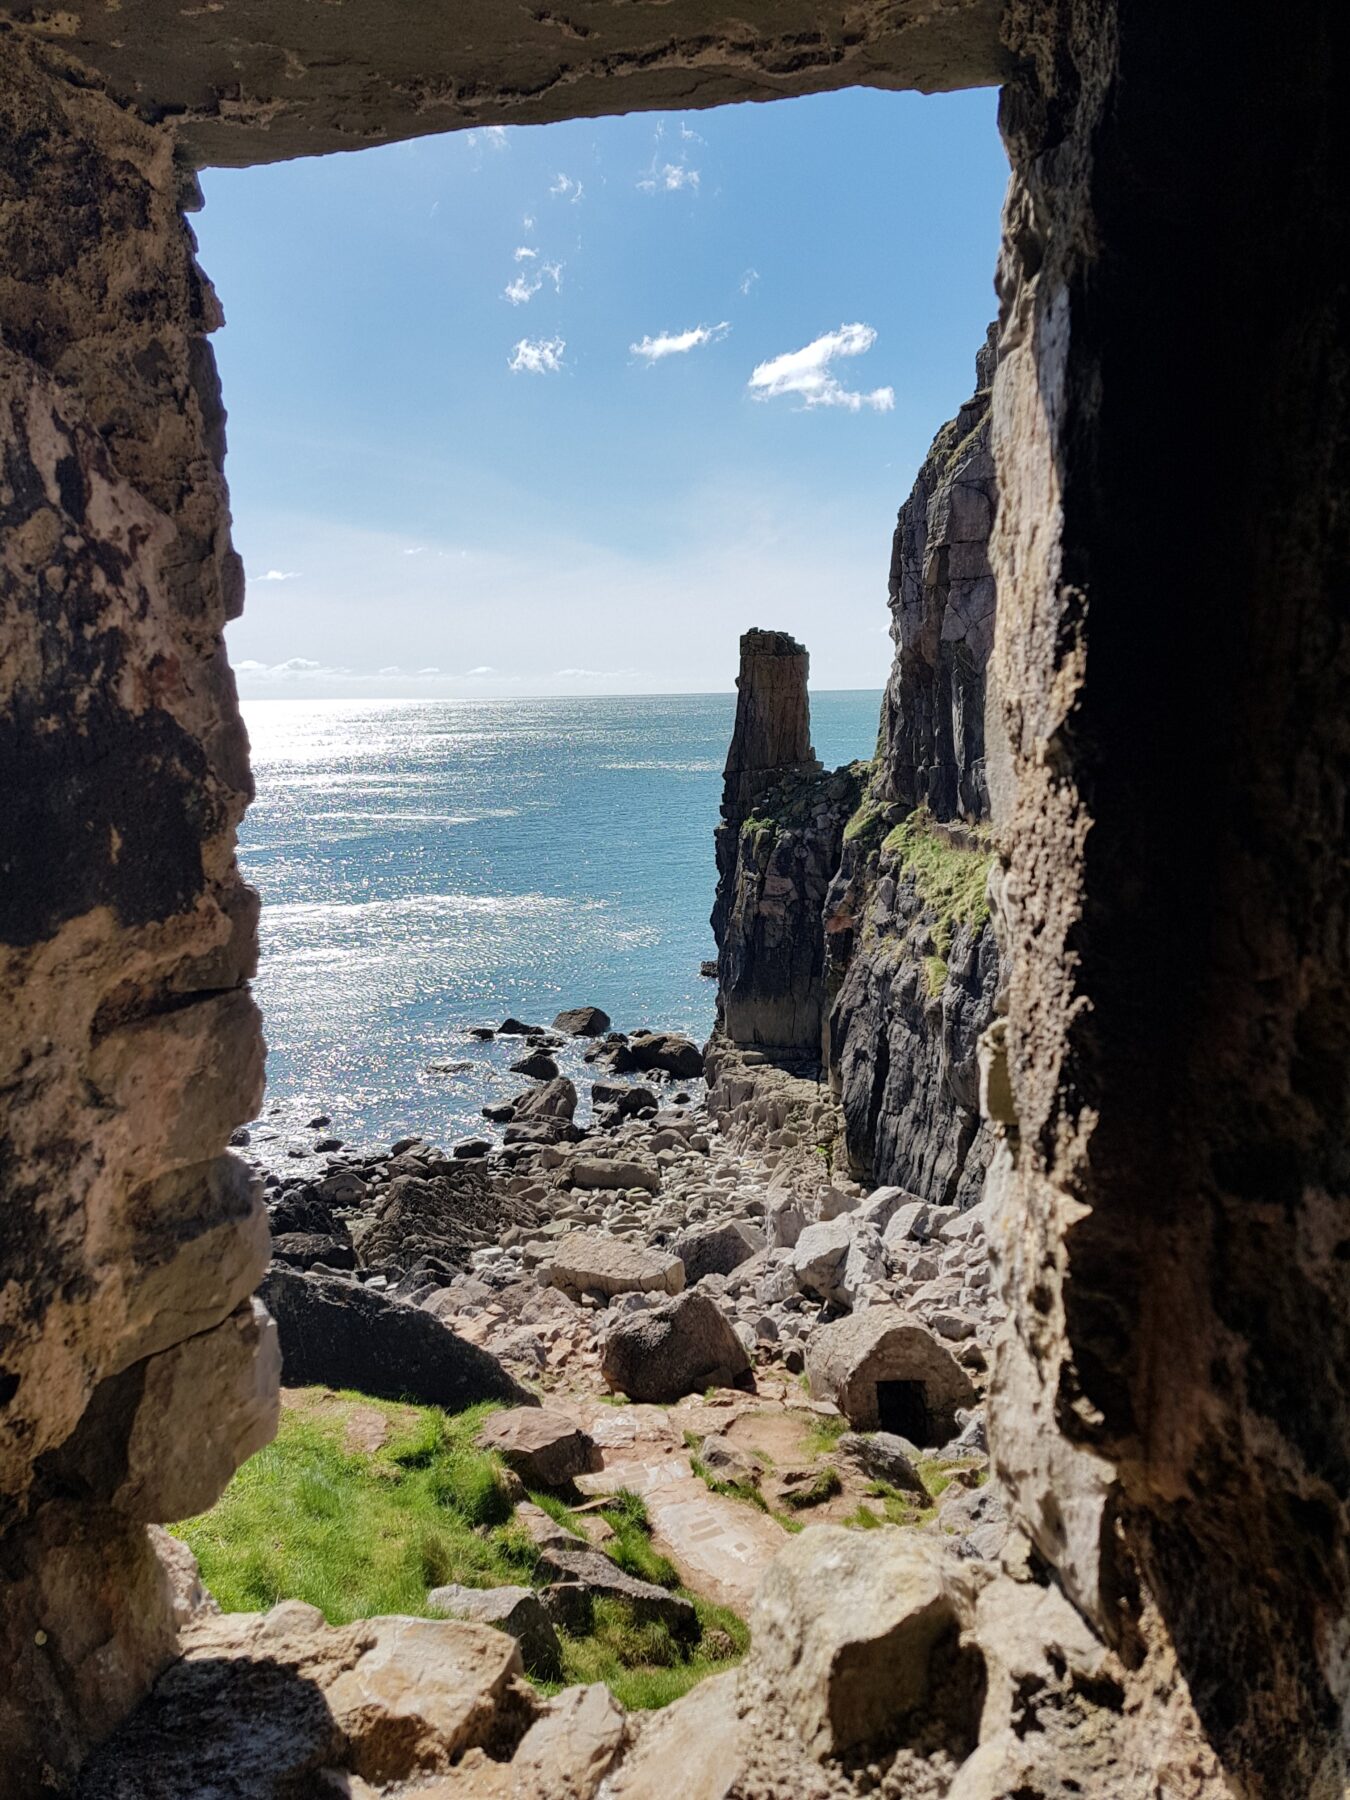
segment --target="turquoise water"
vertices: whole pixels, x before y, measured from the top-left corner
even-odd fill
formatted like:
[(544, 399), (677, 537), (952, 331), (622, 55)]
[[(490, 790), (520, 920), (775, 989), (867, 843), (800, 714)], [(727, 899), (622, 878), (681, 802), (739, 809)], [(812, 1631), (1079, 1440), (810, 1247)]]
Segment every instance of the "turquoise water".
[[(258, 796), (241, 831), (240, 863), (263, 897), (258, 994), (269, 1048), (265, 1124), (277, 1137), (254, 1136), (265, 1161), (312, 1140), (303, 1123), (320, 1109), (333, 1115), (333, 1131), (353, 1147), (386, 1142), (406, 1130), (444, 1143), (484, 1128), (478, 1109), (527, 1085), (507, 1070), (520, 1041), (478, 1045), (466, 1030), (513, 1015), (546, 1025), (564, 1005), (599, 1004), (622, 1030), (645, 1024), (705, 1037), (713, 1022), (714, 986), (698, 969), (715, 952), (708, 923), (714, 884), (713, 839), (734, 695), (467, 701), (246, 701)], [(813, 742), (827, 767), (873, 752), (881, 696), (876, 692), (813, 694)], [(563, 1072), (581, 1074), (576, 1052)]]

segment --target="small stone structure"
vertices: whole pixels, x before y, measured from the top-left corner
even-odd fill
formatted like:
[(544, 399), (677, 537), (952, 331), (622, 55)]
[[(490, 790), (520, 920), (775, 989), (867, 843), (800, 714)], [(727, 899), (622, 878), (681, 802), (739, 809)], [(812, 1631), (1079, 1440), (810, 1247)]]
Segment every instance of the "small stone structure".
[(872, 1306), (817, 1330), (807, 1344), (806, 1371), (813, 1396), (833, 1401), (857, 1431), (889, 1431), (921, 1447), (941, 1446), (957, 1433), (956, 1409), (971, 1405), (977, 1396), (968, 1376), (944, 1345), (918, 1320), (896, 1307)]

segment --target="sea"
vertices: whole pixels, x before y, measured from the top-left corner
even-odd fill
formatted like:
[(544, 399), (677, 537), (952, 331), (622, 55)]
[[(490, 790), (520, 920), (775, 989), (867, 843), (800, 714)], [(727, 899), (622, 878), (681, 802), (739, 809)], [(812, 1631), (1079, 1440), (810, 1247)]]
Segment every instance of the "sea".
[[(519, 1038), (480, 1043), (469, 1030), (511, 1017), (547, 1026), (562, 1008), (602, 1006), (617, 1029), (674, 1029), (704, 1041), (714, 1021), (715, 984), (699, 968), (716, 953), (708, 921), (715, 887), (713, 840), (735, 694), (672, 696), (409, 700), (261, 700), (244, 702), (257, 792), (240, 834), (240, 866), (262, 896), (260, 963), (255, 985), (268, 1047), (265, 1109), (251, 1128), (251, 1154), (263, 1165), (288, 1170), (312, 1160), (324, 1135), (363, 1151), (415, 1133), (443, 1146), (470, 1135), (494, 1135), (479, 1110), (529, 1086), (508, 1067), (523, 1051)], [(827, 768), (873, 754), (881, 693), (825, 691), (811, 694), (814, 747)], [(590, 1086), (578, 1042), (558, 1058), (585, 1098)]]

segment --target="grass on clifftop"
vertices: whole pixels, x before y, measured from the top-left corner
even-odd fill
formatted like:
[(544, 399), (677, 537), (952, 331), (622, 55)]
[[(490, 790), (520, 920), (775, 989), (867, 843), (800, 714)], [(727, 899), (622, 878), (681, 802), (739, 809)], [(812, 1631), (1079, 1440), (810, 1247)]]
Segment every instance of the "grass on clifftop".
[[(332, 1625), (383, 1614), (427, 1616), (427, 1590), (450, 1582), (479, 1587), (542, 1583), (534, 1544), (512, 1517), (513, 1506), (503, 1466), (474, 1443), (491, 1403), (449, 1417), (438, 1410), (313, 1389), (289, 1396), (276, 1439), (242, 1467), (212, 1510), (173, 1528), (197, 1556), (205, 1584), (225, 1611), (263, 1611), (285, 1598), (297, 1598), (319, 1607)], [(692, 1596), (703, 1632), (691, 1648), (677, 1642), (663, 1625), (637, 1625), (622, 1606), (596, 1605), (594, 1630), (581, 1638), (562, 1633), (564, 1685), (604, 1680), (625, 1707), (640, 1709), (666, 1704), (743, 1655), (749, 1635), (737, 1616)], [(645, 1508), (638, 1497), (620, 1494), (603, 1514), (617, 1535), (607, 1548), (620, 1566), (641, 1578), (675, 1589), (678, 1573), (651, 1543)], [(580, 1529), (561, 1499), (540, 1493), (531, 1497), (568, 1529)], [(389, 1433), (379, 1448), (359, 1448), (361, 1421)]]

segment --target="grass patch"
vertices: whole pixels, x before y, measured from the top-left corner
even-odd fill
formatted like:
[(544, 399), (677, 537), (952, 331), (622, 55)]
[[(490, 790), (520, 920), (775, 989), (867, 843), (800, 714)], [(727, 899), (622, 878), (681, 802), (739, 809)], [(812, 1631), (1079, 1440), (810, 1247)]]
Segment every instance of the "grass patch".
[(814, 1417), (804, 1435), (804, 1446), (807, 1454), (813, 1458), (830, 1453), (849, 1428), (847, 1419), (839, 1415)]
[(853, 844), (879, 835), (879, 830), (884, 821), (884, 810), (868, 798), (864, 799), (845, 824), (842, 840), (847, 844)]
[(596, 1600), (593, 1633), (581, 1639), (560, 1632), (563, 1654), (563, 1682), (552, 1686), (604, 1682), (626, 1708), (644, 1710), (662, 1707), (681, 1697), (702, 1679), (735, 1665), (750, 1642), (747, 1627), (733, 1612), (695, 1599), (700, 1637), (690, 1645), (681, 1644), (661, 1622), (635, 1622), (625, 1608), (613, 1601)]
[[(491, 1404), (450, 1417), (436, 1409), (387, 1404), (358, 1395), (342, 1396), (365, 1410), (381, 1411), (394, 1428), (389, 1443), (371, 1453), (345, 1447), (347, 1411), (314, 1389), (316, 1403), (286, 1407), (276, 1441), (244, 1464), (212, 1511), (172, 1527), (197, 1555), (206, 1584), (226, 1611), (265, 1610), (284, 1598), (299, 1598), (319, 1607), (333, 1625), (383, 1613), (427, 1616), (427, 1590), (451, 1582), (474, 1586), (539, 1583), (538, 1555), (531, 1537), (514, 1519), (501, 1465), (473, 1443)], [(665, 1706), (706, 1676), (735, 1664), (748, 1644), (748, 1630), (736, 1615), (687, 1595), (696, 1608), (700, 1630), (693, 1642), (679, 1641), (662, 1625), (636, 1621), (618, 1601), (596, 1600), (594, 1629), (582, 1638), (562, 1634), (565, 1683), (604, 1681), (629, 1709)], [(652, 1545), (647, 1510), (639, 1495), (620, 1490), (600, 1513), (616, 1534), (607, 1551), (619, 1566), (644, 1580), (679, 1591), (677, 1571)], [(556, 1495), (537, 1493), (530, 1497), (561, 1526), (586, 1541), (575, 1514)]]
[(398, 1424), (387, 1446), (370, 1454), (345, 1449), (340, 1413), (286, 1411), (276, 1439), (242, 1466), (212, 1510), (173, 1528), (198, 1557), (204, 1581), (225, 1611), (265, 1610), (284, 1598), (298, 1598), (317, 1606), (333, 1625), (385, 1612), (425, 1615), (427, 1588), (453, 1581), (479, 1587), (530, 1579), (535, 1549), (519, 1528), (507, 1525), (512, 1507), (499, 1463), (472, 1442), (492, 1405), (477, 1406), (451, 1419), (436, 1409), (420, 1409), (410, 1422), (403, 1407), (385, 1407), (361, 1397), (362, 1407), (377, 1407)]
[(720, 1479), (696, 1456), (690, 1458), (692, 1472), (715, 1494), (747, 1503), (766, 1513), (771, 1510), (759, 1489), (749, 1482)]
[[(914, 1527), (924, 1525), (936, 1516), (936, 1509), (931, 1500), (925, 1505), (914, 1493), (897, 1489), (886, 1483), (877, 1481), (869, 1483), (865, 1491), (869, 1497), (881, 1500), (885, 1514), (885, 1523)], [(878, 1524), (873, 1514), (870, 1527), (855, 1515), (845, 1523), (858, 1525), (865, 1529)]]
[(921, 806), (886, 836), (881, 847), (883, 856), (895, 860), (898, 871), (909, 877), (926, 907), (936, 915), (932, 934), (934, 955), (924, 960), (930, 993), (935, 992), (936, 963), (942, 963), (941, 978), (946, 979), (946, 959), (958, 924), (978, 928), (988, 920), (987, 879), (992, 860), (991, 851), (954, 846), (936, 832), (930, 811)]

